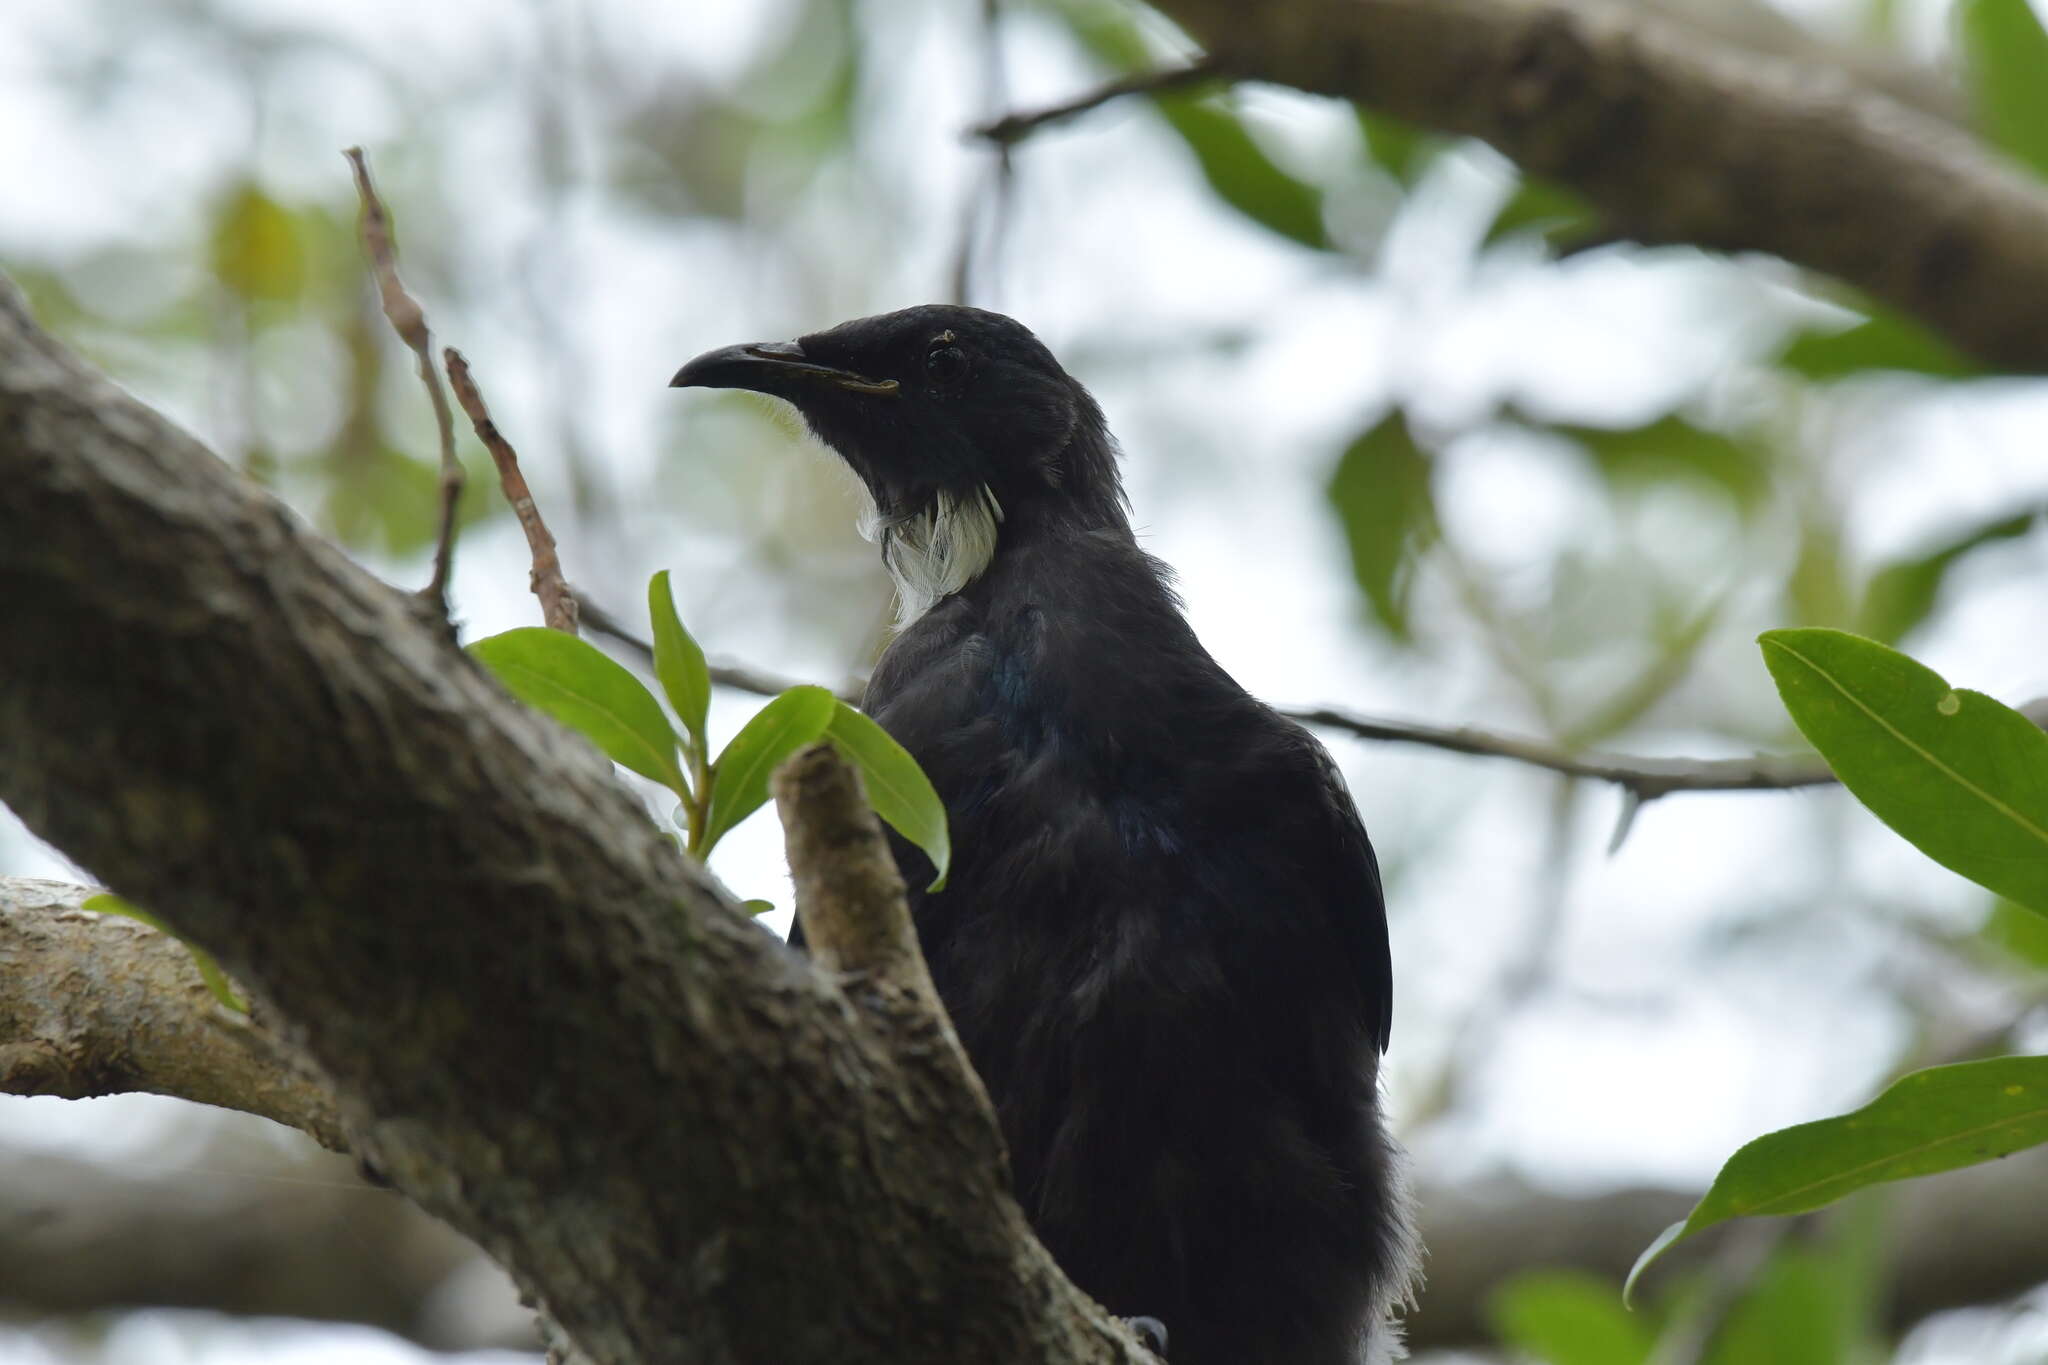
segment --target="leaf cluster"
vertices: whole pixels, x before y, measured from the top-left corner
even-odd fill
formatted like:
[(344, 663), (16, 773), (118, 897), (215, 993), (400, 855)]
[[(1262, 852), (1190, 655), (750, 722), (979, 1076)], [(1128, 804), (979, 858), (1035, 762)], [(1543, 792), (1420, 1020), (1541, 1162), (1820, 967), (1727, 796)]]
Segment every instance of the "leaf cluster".
[[(514, 695), (580, 734), (616, 763), (668, 789), (679, 799), (675, 820), (685, 830), (685, 852), (706, 859), (723, 836), (767, 802), (770, 776), (784, 760), (821, 739), (830, 741), (860, 771), (876, 815), (929, 858), (934, 872), (931, 890), (943, 889), (951, 858), (944, 805), (914, 759), (876, 723), (820, 686), (791, 686), (760, 708), (713, 757), (708, 715), (712, 683), (705, 654), (676, 613), (667, 570), (652, 576), (648, 592), (656, 678), (679, 727), (651, 689), (625, 667), (579, 637), (541, 627), (519, 628), (473, 642), (468, 649)], [(768, 904), (750, 900), (757, 913)]]

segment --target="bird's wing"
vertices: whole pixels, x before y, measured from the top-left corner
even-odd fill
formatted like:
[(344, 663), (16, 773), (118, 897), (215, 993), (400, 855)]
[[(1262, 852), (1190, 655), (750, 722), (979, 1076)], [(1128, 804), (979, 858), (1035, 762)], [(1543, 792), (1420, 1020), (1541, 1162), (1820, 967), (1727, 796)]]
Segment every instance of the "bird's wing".
[(1326, 892), (1358, 969), (1377, 1007), (1376, 1040), (1380, 1052), (1385, 1052), (1390, 1042), (1392, 1017), (1392, 972), (1383, 887), (1377, 858), (1345, 781), (1326, 749), (1311, 737), (1305, 736), (1315, 752), (1327, 813), (1331, 874)]

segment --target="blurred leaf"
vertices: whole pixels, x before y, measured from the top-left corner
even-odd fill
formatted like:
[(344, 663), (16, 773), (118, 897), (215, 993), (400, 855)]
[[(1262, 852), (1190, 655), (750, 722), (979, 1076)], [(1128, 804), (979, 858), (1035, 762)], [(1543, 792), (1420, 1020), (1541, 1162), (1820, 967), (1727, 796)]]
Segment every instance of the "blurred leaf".
[(2041, 513), (2031, 510), (1988, 521), (1951, 537), (1928, 551), (1883, 565), (1871, 578), (1858, 613), (1858, 632), (1886, 643), (1896, 642), (1928, 617), (1935, 605), (1949, 570), (1970, 552), (1989, 543), (2021, 537), (2029, 532)]
[(1840, 331), (1809, 330), (1796, 335), (1778, 357), (1778, 365), (1814, 381), (1829, 381), (1871, 371), (1903, 371), (1943, 378), (1967, 378), (1987, 373), (1984, 367), (1961, 353), (1948, 342), (1916, 320), (1886, 308), (1875, 307), (1866, 301), (1857, 305), (1869, 315), (1866, 320)]
[(1495, 217), (1488, 229), (1485, 240), (1490, 243), (1520, 232), (1534, 231), (1553, 244), (1567, 244), (1573, 240), (1589, 237), (1597, 228), (1600, 220), (1597, 212), (1583, 196), (1553, 181), (1524, 176), (1518, 188)]
[(306, 270), (299, 230), (291, 213), (251, 182), (243, 182), (225, 197), (215, 215), (210, 255), (216, 276), (232, 291), (245, 300), (286, 301), (298, 298), (305, 284)]
[(711, 691), (711, 681), (704, 652), (680, 621), (670, 589), (669, 571), (655, 573), (649, 584), (649, 604), (653, 635), (653, 661), (658, 680), (700, 754), (708, 752), (705, 728)]
[(1611, 1281), (1584, 1271), (1538, 1271), (1517, 1274), (1489, 1298), (1485, 1312), (1502, 1344), (1552, 1365), (1639, 1365), (1649, 1359), (1656, 1341), (1644, 1318), (1632, 1314), (1622, 1305)]
[(1368, 156), (1383, 170), (1404, 186), (1412, 186), (1433, 161), (1456, 140), (1356, 105), (1356, 116)]
[(226, 974), (207, 950), (185, 939), (157, 916), (110, 892), (100, 892), (83, 900), (80, 905), (85, 910), (132, 919), (181, 943), (187, 950), (202, 981), (217, 1001), (227, 1008), (244, 1015), (250, 1013), (247, 1003), (234, 989)]
[(773, 902), (763, 899), (746, 899), (741, 904), (742, 908), (755, 917), (772, 912), (775, 908)]
[[(1680, 615), (1660, 610), (1668, 604), (1662, 602), (1654, 630), (1639, 642), (1657, 648), (1622, 684), (1603, 693), (1581, 717), (1555, 726), (1558, 739), (1569, 751), (1596, 746), (1638, 722), (1654, 707), (1692, 675), (1692, 662), (1722, 616), (1723, 603), (1717, 600)], [(1662, 585), (1653, 581), (1653, 589), (1663, 592)]]
[(436, 530), (438, 466), (388, 446), (378, 445), (364, 457), (330, 464), (326, 471), (332, 481), (321, 509), (323, 523), (344, 545), (381, 550), (396, 557), (417, 553), (433, 543)]
[(1769, 448), (1758, 441), (1701, 427), (1675, 413), (1641, 427), (1623, 429), (1562, 425), (1550, 427), (1587, 448), (1606, 480), (1615, 484), (1665, 479), (1675, 474), (1694, 477), (1727, 491), (1744, 510), (1759, 505), (1770, 486), (1771, 460)]
[[(292, 462), (296, 468), (310, 468), (314, 477), (327, 483), (320, 507), (321, 524), (340, 542), (357, 549), (375, 550), (398, 558), (422, 553), (435, 542), (439, 511), (439, 464), (378, 442), (364, 449), (344, 450), (338, 440), (336, 446), (309, 460)], [(458, 529), (488, 519), (500, 505), (485, 494), (496, 485), (472, 469), (457, 508)], [(353, 440), (359, 433), (344, 427), (343, 439)]]
[(1847, 627), (1855, 618), (1855, 597), (1845, 555), (1838, 507), (1818, 499), (1808, 499), (1800, 508), (1798, 552), (1785, 586), (1791, 620), (1803, 626)]
[(849, 145), (864, 74), (864, 49), (847, 0), (812, 0), (791, 9), (782, 35), (730, 83), (731, 95), (665, 85), (652, 90), (623, 122), (616, 179), (622, 190), (644, 205), (666, 215), (710, 215), (737, 222), (757, 211), (770, 212), (791, 202)]
[(617, 763), (662, 784), (686, 800), (688, 789), (676, 759), (677, 739), (656, 698), (631, 672), (590, 644), (564, 632), (542, 627), (518, 628), (471, 643), (467, 650), (515, 696), (580, 734)]
[(715, 762), (703, 839), (695, 855), (706, 858), (723, 835), (767, 801), (772, 771), (795, 752), (824, 735), (839, 703), (828, 689), (805, 684), (785, 691), (756, 713), (734, 737)]
[(1157, 108), (1194, 154), (1209, 185), (1225, 203), (1274, 232), (1312, 248), (1327, 249), (1332, 245), (1324, 223), (1322, 190), (1286, 172), (1263, 151), (1241, 120), (1210, 99), (1183, 94), (1166, 94), (1153, 99)]
[(1877, 642), (1831, 629), (1767, 631), (1758, 641), (1792, 719), (1853, 794), (1885, 823), (1939, 863), (2038, 912), (2048, 913), (2048, 736), (2023, 715), (1976, 691), (1952, 689), (1939, 675), (1916, 661)]
[(826, 733), (861, 771), (869, 800), (879, 817), (929, 857), (936, 873), (927, 890), (943, 890), (950, 864), (949, 832), (945, 807), (915, 759), (875, 721), (843, 702), (837, 702)]
[(1881, 1260), (1870, 1251), (1885, 1241), (1876, 1228), (1859, 1228), (1855, 1237), (1834, 1236), (1823, 1246), (1780, 1244), (1730, 1308), (1705, 1359), (1707, 1365), (1843, 1365), (1887, 1358), (1873, 1349), (1878, 1339), (1875, 1322), (1876, 1272)]
[(622, 123), (614, 179), (623, 194), (647, 209), (671, 217), (708, 216), (738, 223), (747, 216), (747, 172), (764, 129), (758, 118), (720, 98), (668, 88), (650, 90), (646, 103)]
[[(1188, 146), (1210, 186), (1224, 202), (1272, 231), (1307, 246), (1327, 250), (1331, 245), (1324, 223), (1322, 190), (1286, 172), (1266, 154), (1241, 120), (1211, 96), (1172, 91), (1152, 97), (1153, 106)], [(1150, 45), (1122, 11), (1101, 5), (1065, 3), (1059, 8), (1077, 37), (1099, 59), (1121, 74), (1148, 70), (1155, 64)]]
[(865, 71), (864, 28), (855, 19), (855, 7), (851, 0), (811, 0), (792, 27), (798, 38), (785, 53), (786, 68), (799, 67), (812, 71), (822, 67), (825, 79), (812, 81), (812, 98), (796, 104), (782, 126), (787, 133), (807, 146), (819, 162), (850, 147)]
[(17, 261), (9, 261), (7, 275), (25, 296), (30, 312), (43, 328), (55, 334), (67, 335), (92, 314), (78, 299), (65, 275), (58, 270)]
[(2048, 919), (2034, 913), (2006, 898), (1998, 898), (1982, 929), (1982, 934), (1988, 941), (2021, 964), (2034, 969), (2048, 970)]
[(1985, 139), (2041, 176), (2048, 177), (2048, 34), (2028, 0), (1961, 0), (1957, 7), (1959, 45), (1978, 130)]
[(1413, 439), (1403, 415), (1395, 410), (1345, 449), (1327, 487), (1327, 497), (1340, 518), (1350, 551), (1354, 573), (1376, 619), (1396, 639), (1407, 643), (1412, 637), (1406, 610), (1408, 568), (1414, 548), (1435, 539), (1436, 523), (1431, 489), (1432, 461)]
[(1672, 1244), (1705, 1228), (1738, 1217), (1787, 1215), (1815, 1210), (1869, 1185), (1941, 1172), (1987, 1161), (2048, 1141), (2048, 1057), (1997, 1058), (1926, 1069), (1903, 1077), (1868, 1106), (1848, 1114), (1784, 1129), (1756, 1139), (1734, 1153), (1688, 1218), (1666, 1230), (1638, 1260), (1628, 1279), (1630, 1289), (1650, 1263)]

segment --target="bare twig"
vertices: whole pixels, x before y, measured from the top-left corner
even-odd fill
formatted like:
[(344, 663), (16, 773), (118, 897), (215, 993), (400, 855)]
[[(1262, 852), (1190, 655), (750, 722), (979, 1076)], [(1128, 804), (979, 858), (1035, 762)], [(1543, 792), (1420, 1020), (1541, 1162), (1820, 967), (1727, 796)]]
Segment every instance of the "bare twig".
[[(982, 186), (969, 194), (963, 206), (961, 226), (951, 278), (951, 297), (958, 304), (972, 303), (977, 249), (990, 260), (998, 260), (1007, 230), (1015, 179), (1011, 140), (992, 139), (993, 159)], [(992, 114), (1008, 105), (1008, 93), (1001, 30), (1001, 0), (982, 0), (982, 88), (987, 112)]]
[[(711, 660), (708, 669), (711, 680), (717, 685), (762, 696), (776, 696), (792, 687), (802, 685), (806, 680), (781, 676), (745, 664), (728, 661)], [(581, 609), (583, 623), (596, 633), (613, 639), (635, 655), (644, 666), (652, 667), (652, 647), (646, 640), (597, 604), (585, 602)], [(847, 685), (834, 689), (835, 696), (851, 705), (859, 705), (863, 680), (854, 677)]]
[(1140, 73), (1111, 82), (1064, 102), (1035, 111), (1014, 113), (973, 128), (970, 135), (1009, 147), (1043, 128), (1079, 116), (1112, 101), (1134, 94), (1156, 95), (1223, 78), (1218, 62), (1206, 57), (1187, 66)]
[(362, 206), (361, 230), (378, 285), (381, 306), (394, 331), (417, 358), (417, 367), (433, 408), (440, 444), (439, 519), (431, 580), (421, 593), (445, 618), (448, 614), (447, 590), (451, 574), (458, 505), (466, 477), (456, 453), (452, 413), (432, 358), (431, 337), (421, 305), (406, 291), (399, 277), (389, 214), (373, 187), (362, 148), (353, 146), (344, 152), (351, 164)]
[[(1670, 794), (1689, 792), (1777, 791), (1832, 784), (1838, 779), (1817, 755), (1758, 755), (1736, 759), (1692, 759), (1574, 753), (1543, 741), (1470, 727), (1445, 727), (1415, 721), (1367, 717), (1330, 707), (1278, 708), (1279, 713), (1306, 725), (1370, 741), (1412, 744), (1477, 757), (1506, 759), (1568, 776), (1602, 781), (1620, 788), (1630, 798), (1628, 817), (1643, 804)], [(727, 662), (710, 668), (714, 683), (771, 697), (802, 681)], [(651, 650), (645, 642), (597, 607), (585, 609), (590, 626), (651, 660)], [(2015, 708), (2037, 725), (2048, 730), (2048, 696)], [(837, 692), (851, 704), (858, 704), (862, 680)]]
[(1760, 755), (1739, 759), (1671, 759), (1572, 753), (1529, 738), (1500, 734), (1472, 727), (1442, 727), (1416, 722), (1359, 716), (1334, 708), (1322, 707), (1281, 712), (1303, 723), (1369, 740), (1414, 744), (1475, 756), (1504, 758), (1567, 775), (1612, 783), (1643, 802), (1679, 791), (1780, 790), (1833, 783), (1834, 775), (1815, 755), (1787, 757)]
[(577, 635), (579, 607), (564, 577), (555, 542), (540, 513), (518, 463), (516, 452), (498, 429), (462, 355), (451, 346), (442, 352), (450, 383), (456, 397), (497, 467), (503, 492), (526, 536), (532, 560), (530, 588), (541, 601), (545, 623), (551, 628)]

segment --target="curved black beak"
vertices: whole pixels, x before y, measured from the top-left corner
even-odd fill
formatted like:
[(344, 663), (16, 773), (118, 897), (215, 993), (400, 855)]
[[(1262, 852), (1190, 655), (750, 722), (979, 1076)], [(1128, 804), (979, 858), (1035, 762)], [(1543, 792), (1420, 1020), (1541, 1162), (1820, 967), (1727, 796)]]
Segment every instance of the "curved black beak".
[(853, 372), (812, 362), (796, 341), (736, 345), (708, 352), (688, 362), (671, 378), (670, 387), (736, 388), (785, 397), (791, 380), (800, 377), (860, 393), (895, 395), (900, 387), (895, 379), (877, 380)]

